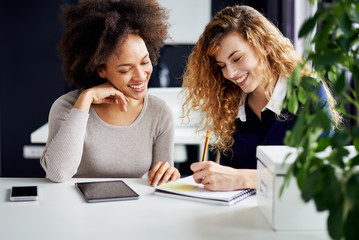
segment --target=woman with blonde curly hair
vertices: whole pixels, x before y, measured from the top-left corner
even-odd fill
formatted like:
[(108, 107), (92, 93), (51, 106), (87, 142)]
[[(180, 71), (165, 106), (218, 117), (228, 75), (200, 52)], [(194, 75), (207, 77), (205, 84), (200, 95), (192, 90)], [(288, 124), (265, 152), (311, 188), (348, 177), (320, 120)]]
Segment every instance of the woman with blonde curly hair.
[[(195, 181), (204, 184), (205, 188), (211, 190), (231, 190), (256, 187), (256, 146), (261, 145), (283, 145), (283, 139), (287, 130), (292, 128), (296, 118), (285, 110), (280, 109), (286, 94), (287, 79), (298, 64), (303, 62), (302, 58), (294, 49), (292, 44), (272, 23), (256, 10), (247, 6), (234, 6), (225, 8), (214, 16), (203, 32), (189, 57), (189, 61), (183, 79), (183, 93), (186, 99), (183, 106), (184, 116), (188, 117), (191, 111), (201, 112), (203, 129), (209, 128), (213, 133), (215, 146), (221, 154), (220, 165), (212, 161), (193, 163), (191, 167)], [(327, 102), (331, 95), (322, 84), (317, 96), (324, 102), (323, 107), (329, 108)]]
[(178, 179), (180, 175), (177, 169), (173, 167), (174, 120), (170, 109), (163, 100), (147, 94), (147, 86), (153, 69), (152, 64), (156, 64), (160, 48), (167, 37), (168, 17), (167, 11), (154, 1), (142, 0), (81, 0), (78, 5), (66, 6), (63, 11), (63, 17), (65, 24), (65, 32), (59, 46), (59, 50), (63, 58), (63, 67), (67, 83), (76, 85), (78, 89), (62, 96), (55, 101), (49, 114), (49, 133), (46, 147), (40, 162), (51, 181), (62, 182), (74, 177), (105, 177), (109, 178), (130, 177), (141, 177), (148, 172), (148, 183), (153, 186)]

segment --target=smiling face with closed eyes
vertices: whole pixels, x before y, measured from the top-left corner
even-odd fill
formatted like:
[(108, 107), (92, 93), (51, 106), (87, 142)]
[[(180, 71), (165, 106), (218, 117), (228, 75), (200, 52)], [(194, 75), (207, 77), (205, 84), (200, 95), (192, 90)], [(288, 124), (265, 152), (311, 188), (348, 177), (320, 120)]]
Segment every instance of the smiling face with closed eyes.
[(260, 62), (255, 52), (251, 46), (241, 37), (239, 33), (233, 31), (226, 34), (220, 42), (218, 51), (216, 52), (215, 57), (217, 64), (221, 69), (223, 76), (228, 80), (232, 82), (241, 88), (243, 92), (248, 93), (256, 91), (261, 84), (264, 83), (262, 75), (260, 72), (259, 63)]
[(153, 69), (152, 65), (146, 45), (142, 38), (140, 36), (130, 33), (124, 43), (116, 49), (106, 62), (104, 67), (98, 71), (99, 77), (105, 78), (117, 89), (123, 93), (126, 97), (138, 100), (142, 100), (146, 96), (148, 83)]

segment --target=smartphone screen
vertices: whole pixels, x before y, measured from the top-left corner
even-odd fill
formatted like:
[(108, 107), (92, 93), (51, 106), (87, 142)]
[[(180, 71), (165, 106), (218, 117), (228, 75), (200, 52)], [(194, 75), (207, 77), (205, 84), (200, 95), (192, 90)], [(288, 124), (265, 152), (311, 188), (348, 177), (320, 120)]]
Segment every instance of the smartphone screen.
[(38, 197), (37, 186), (15, 186), (17, 187), (12, 187), (10, 198), (10, 201), (34, 201), (38, 199)]

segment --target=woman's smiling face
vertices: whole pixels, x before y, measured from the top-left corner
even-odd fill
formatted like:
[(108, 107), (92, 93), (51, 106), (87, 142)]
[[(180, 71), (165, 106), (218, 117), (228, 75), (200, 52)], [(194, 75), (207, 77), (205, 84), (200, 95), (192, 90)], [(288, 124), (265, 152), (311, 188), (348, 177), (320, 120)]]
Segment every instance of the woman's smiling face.
[(103, 78), (106, 78), (115, 88), (124, 93), (125, 96), (138, 100), (142, 100), (146, 96), (148, 83), (153, 70), (152, 65), (147, 48), (144, 41), (139, 35), (129, 34), (123, 44), (114, 51), (105, 64), (104, 68), (98, 70), (98, 74)]
[(219, 47), (218, 51), (216, 52), (215, 57), (217, 64), (221, 69), (223, 75), (227, 80), (231, 81), (242, 89), (243, 92), (248, 93), (255, 91), (262, 82), (262, 75), (259, 71), (259, 60), (255, 53), (253, 49), (237, 32), (233, 31), (225, 35), (221, 41)]

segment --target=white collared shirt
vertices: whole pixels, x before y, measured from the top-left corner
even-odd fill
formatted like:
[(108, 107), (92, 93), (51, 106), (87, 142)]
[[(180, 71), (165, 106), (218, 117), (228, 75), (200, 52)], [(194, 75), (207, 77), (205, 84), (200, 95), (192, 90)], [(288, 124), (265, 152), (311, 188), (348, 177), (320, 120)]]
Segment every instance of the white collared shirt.
[[(287, 82), (287, 78), (285, 77), (279, 77), (279, 78), (275, 87), (272, 95), (268, 103), (267, 104), (261, 111), (262, 112), (268, 109), (275, 113), (275, 114), (279, 115), (281, 111), (281, 107), (283, 102), (286, 95)], [(237, 116), (242, 122), (246, 122), (245, 104), (244, 104), (239, 107), (239, 109), (238, 116)]]

